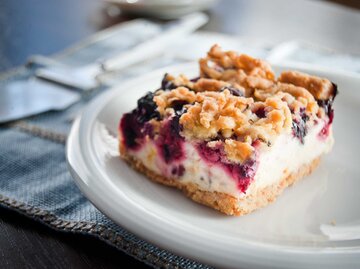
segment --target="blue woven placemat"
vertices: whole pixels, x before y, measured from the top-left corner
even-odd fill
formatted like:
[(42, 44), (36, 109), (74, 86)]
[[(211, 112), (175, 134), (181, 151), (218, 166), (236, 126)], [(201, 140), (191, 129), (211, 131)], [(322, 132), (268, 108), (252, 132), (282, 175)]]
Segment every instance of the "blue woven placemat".
[[(66, 166), (65, 153), (66, 137), (71, 127), (72, 121), (86, 103), (100, 93), (106, 90), (105, 86), (83, 94), (81, 101), (64, 111), (58, 112), (49, 112), (0, 126), (0, 205), (15, 210), (60, 231), (81, 233), (97, 237), (122, 251), (151, 266), (158, 268), (209, 268), (209, 266), (178, 256), (142, 240), (124, 229), (113, 222), (96, 209), (82, 194), (76, 186)], [(84, 64), (97, 54), (101, 55), (104, 40), (97, 40), (93, 38), (87, 43), (60, 55), (58, 59), (66, 63)], [(139, 67), (132, 67), (116, 76), (115, 80), (121, 81), (144, 71), (183, 61), (179, 58), (169, 56), (158, 58), (143, 64)], [(218, 43), (225, 42), (234, 49), (241, 51), (246, 50), (246, 43), (236, 41), (222, 40), (218, 35), (196, 34), (187, 40), (200, 47), (204, 45), (204, 50), (208, 49), (208, 44), (217, 41)], [(27, 78), (32, 75), (34, 69), (22, 67), (0, 76), (0, 88), (10, 81)], [(265, 57), (271, 49), (267, 46), (254, 46), (254, 44), (248, 44), (247, 50), (256, 56)], [(132, 44), (127, 33), (127, 49), (132, 46), (140, 39), (134, 36)], [(192, 56), (196, 57), (198, 52), (194, 46)], [(138, 34), (142, 31), (131, 31)], [(326, 58), (322, 54), (322, 62)], [(310, 59), (313, 61), (316, 54)], [(308, 52), (305, 57), (310, 57)]]

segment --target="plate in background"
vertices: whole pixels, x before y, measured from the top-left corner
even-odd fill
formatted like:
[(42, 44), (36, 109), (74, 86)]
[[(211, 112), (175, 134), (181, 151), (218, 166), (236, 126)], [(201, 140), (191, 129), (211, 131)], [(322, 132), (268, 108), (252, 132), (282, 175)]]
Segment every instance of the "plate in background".
[(121, 11), (135, 15), (153, 17), (163, 19), (175, 19), (190, 13), (205, 10), (209, 8), (215, 4), (218, 0), (152, 0), (106, 0), (106, 1), (119, 7)]

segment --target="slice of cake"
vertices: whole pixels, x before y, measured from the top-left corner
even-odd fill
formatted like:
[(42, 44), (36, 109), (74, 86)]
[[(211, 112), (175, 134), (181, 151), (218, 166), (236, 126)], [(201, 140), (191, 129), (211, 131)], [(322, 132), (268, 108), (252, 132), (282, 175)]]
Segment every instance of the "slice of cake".
[(166, 73), (159, 90), (148, 93), (138, 100), (137, 108), (122, 116), (119, 127), (119, 145), (121, 156), (133, 167), (154, 181), (181, 189), (188, 196), (195, 201), (211, 207), (229, 215), (243, 215), (272, 202), (285, 188), (301, 178), (309, 174), (316, 168), (322, 155), (330, 151), (333, 145), (332, 124), (334, 116), (332, 105), (337, 92), (337, 86), (326, 79), (294, 71), (283, 72), (277, 79), (269, 63), (230, 51), (223, 51), (216, 45), (209, 50), (207, 57), (200, 59), (200, 77), (190, 79), (184, 76), (174, 77)]

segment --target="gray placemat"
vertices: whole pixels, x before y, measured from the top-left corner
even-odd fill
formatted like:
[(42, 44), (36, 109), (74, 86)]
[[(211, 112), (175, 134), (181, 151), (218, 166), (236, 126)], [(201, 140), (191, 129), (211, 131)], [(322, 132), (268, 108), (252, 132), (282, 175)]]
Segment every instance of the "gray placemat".
[[(81, 101), (64, 111), (58, 112), (47, 112), (39, 115), (0, 126), (0, 205), (15, 210), (60, 231), (80, 233), (94, 236), (145, 263), (156, 268), (209, 268), (209, 266), (178, 256), (141, 239), (114, 223), (94, 207), (82, 194), (76, 186), (67, 169), (65, 157), (65, 148), (66, 138), (73, 120), (88, 102), (102, 92), (106, 91), (107, 87), (101, 87), (90, 92), (83, 93)], [(271, 49), (271, 45), (250, 40), (236, 39), (216, 34), (204, 33), (199, 33), (191, 36), (184, 42), (180, 43), (162, 57), (155, 59), (113, 75), (109, 80), (113, 83), (119, 83), (136, 75), (156, 68), (178, 63), (201, 56), (209, 47), (213, 43), (221, 43), (224, 47), (246, 52), (259, 57), (266, 57)], [(120, 49), (125, 50), (130, 48), (145, 37), (139, 36), (145, 31), (133, 29), (130, 31), (126, 30), (112, 38), (117, 39), (110, 42), (102, 33), (89, 39), (57, 56), (59, 60), (65, 63), (81, 65), (99, 57), (104, 49), (111, 50), (119, 50), (118, 44), (123, 44)], [(20, 79), (25, 79), (32, 75), (34, 69), (22, 67), (4, 74), (0, 78), (0, 90), (6, 83)], [(175, 51), (188, 52), (180, 55)], [(124, 35), (126, 33), (126, 42), (122, 42)], [(313, 53), (312, 62), (317, 54)], [(325, 62), (323, 54), (321, 60)], [(306, 58), (311, 54), (307, 53)]]

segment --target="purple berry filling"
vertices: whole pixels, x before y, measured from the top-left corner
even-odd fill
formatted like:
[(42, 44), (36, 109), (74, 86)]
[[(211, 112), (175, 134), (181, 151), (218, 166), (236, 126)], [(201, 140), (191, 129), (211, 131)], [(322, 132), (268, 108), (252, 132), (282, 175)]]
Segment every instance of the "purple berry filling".
[[(119, 128), (122, 134), (125, 147), (132, 150), (138, 150), (141, 146), (145, 137), (148, 136), (152, 139), (154, 139), (159, 152), (165, 163), (169, 164), (170, 163), (181, 160), (184, 156), (184, 152), (183, 148), (184, 138), (180, 136), (181, 126), (179, 122), (180, 116), (186, 111), (183, 106), (187, 103), (182, 101), (175, 101), (172, 105), (175, 111), (175, 116), (165, 121), (160, 131), (155, 139), (155, 136), (153, 127), (149, 120), (154, 119), (160, 119), (160, 115), (156, 109), (157, 107), (153, 100), (154, 94), (150, 92), (138, 100), (138, 107), (131, 112), (124, 114), (120, 122)], [(179, 166), (176, 171), (176, 175), (180, 177), (184, 174), (185, 170), (183, 166)]]
[(136, 115), (137, 118), (140, 123), (143, 123), (148, 121), (153, 118), (160, 119), (160, 115), (158, 111), (157, 112), (157, 107), (154, 101), (153, 102), (154, 94), (155, 93), (149, 92), (147, 94), (139, 99), (137, 103), (138, 104), (137, 108), (133, 111)]
[(331, 124), (327, 123), (326, 123), (324, 127), (321, 130), (318, 135), (319, 138), (322, 139), (326, 139), (328, 136), (330, 132), (330, 128)]
[(256, 173), (257, 168), (257, 164), (256, 161), (251, 159), (240, 165), (236, 164), (226, 164), (226, 168), (229, 174), (231, 174), (237, 181), (239, 190), (244, 193), (245, 193)]
[(119, 127), (122, 133), (123, 137), (123, 141), (126, 147), (133, 150), (138, 149), (140, 145), (138, 139), (142, 137), (141, 126), (137, 120), (133, 113), (125, 113), (121, 119)]
[(125, 146), (129, 149), (135, 150), (139, 149), (142, 143), (143, 138), (147, 135), (150, 137), (153, 137), (153, 128), (151, 124), (147, 123), (140, 123), (134, 113), (127, 113), (125, 114), (124, 114), (120, 122), (120, 126), (119, 127), (123, 135), (123, 141)]
[(162, 127), (158, 136), (155, 142), (158, 148), (160, 155), (167, 164), (168, 164), (174, 161), (178, 161), (184, 158), (184, 138), (180, 136), (181, 126), (179, 122), (179, 116), (175, 116), (167, 121)]
[(214, 165), (218, 165), (222, 167), (226, 172), (236, 180), (238, 188), (241, 192), (245, 193), (247, 189), (254, 177), (257, 169), (257, 163), (255, 159), (250, 159), (241, 164), (233, 163), (229, 161), (226, 157), (223, 147), (220, 143), (219, 146), (210, 148), (205, 143), (201, 143), (197, 145), (197, 150), (200, 156), (207, 162)]
[(153, 136), (153, 129), (151, 125), (146, 122), (154, 118), (160, 119), (160, 115), (156, 109), (156, 105), (153, 100), (154, 93), (148, 92), (147, 94), (138, 100), (138, 105), (136, 109), (129, 113), (124, 114), (120, 122), (119, 128), (123, 135), (123, 141), (125, 146), (130, 149), (134, 150), (139, 149), (142, 143), (142, 139), (147, 135), (151, 137)]
[(179, 166), (175, 166), (173, 167), (171, 172), (173, 176), (181, 177), (183, 176), (185, 172), (185, 168), (184, 166), (180, 164)]
[(309, 119), (309, 118), (305, 111), (305, 108), (301, 108), (300, 111), (299, 115), (300, 117), (296, 119), (293, 119), (292, 123), (292, 127), (293, 135), (299, 139), (302, 145), (303, 143), (304, 145), (304, 138), (307, 134), (307, 128), (306, 123)]
[(318, 100), (318, 105), (324, 109), (326, 115), (327, 115), (329, 119), (329, 123), (330, 125), (333, 121), (334, 115), (334, 111), (332, 106), (333, 104), (333, 99), (328, 99), (326, 100)]
[(197, 145), (197, 149), (201, 157), (207, 161), (207, 162), (212, 163), (225, 162), (226, 160), (225, 153), (223, 148), (219, 143), (219, 146), (209, 148), (206, 143), (201, 143)]
[[(324, 109), (326, 115), (328, 115), (328, 121), (319, 134), (319, 137), (324, 138), (326, 138), (329, 134), (329, 130), (334, 118), (333, 102), (337, 94), (338, 94), (337, 85), (333, 83), (333, 88), (334, 90), (332, 95), (329, 99), (325, 100), (317, 100), (318, 105)], [(307, 128), (306, 123), (309, 119), (310, 118), (306, 115), (305, 108), (301, 108), (300, 111), (300, 117), (296, 119), (293, 120), (292, 125), (293, 135), (299, 139), (302, 144), (304, 144), (304, 138), (307, 134)]]
[(333, 83), (334, 91), (333, 96), (330, 98), (326, 100), (317, 100), (319, 107), (321, 107), (323, 108), (325, 113), (328, 117), (328, 121), (320, 132), (319, 135), (320, 138), (325, 138), (329, 135), (330, 129), (330, 127), (332, 123), (334, 118), (334, 114), (333, 103), (335, 98), (338, 93), (337, 85)]
[(333, 121), (334, 115), (334, 111), (332, 107), (332, 102), (334, 101), (329, 99), (327, 100), (318, 100), (318, 103), (320, 107), (323, 107), (325, 112), (328, 116), (328, 121), (322, 129), (319, 134), (319, 137), (323, 139), (327, 138), (330, 132), (330, 127)]

